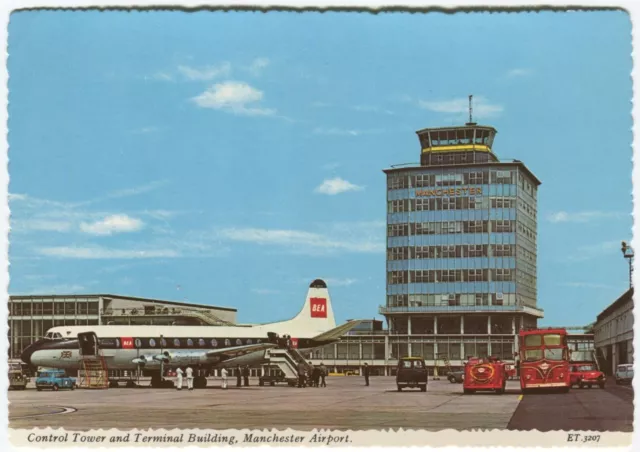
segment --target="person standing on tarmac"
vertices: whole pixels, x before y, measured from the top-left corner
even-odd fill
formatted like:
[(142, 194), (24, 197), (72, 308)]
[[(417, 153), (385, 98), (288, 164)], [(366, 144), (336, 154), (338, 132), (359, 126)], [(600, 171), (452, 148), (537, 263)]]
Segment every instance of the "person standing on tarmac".
[(325, 387), (327, 386), (326, 383), (325, 378), (327, 375), (327, 369), (325, 365), (321, 362), (320, 366), (320, 370), (321, 384), (320, 382), (321, 387)]
[(369, 386), (369, 368), (367, 363), (364, 363), (363, 373), (365, 380), (365, 385), (368, 386)]
[(242, 383), (242, 371), (240, 366), (237, 366), (236, 372), (237, 386), (237, 387), (241, 387)]
[(313, 366), (312, 376), (313, 378), (313, 386), (315, 387), (319, 387), (320, 375), (321, 372), (319, 367), (317, 366)]
[(182, 390), (183, 378), (183, 373), (182, 369), (178, 367), (176, 370), (177, 380), (177, 390)]
[(193, 390), (193, 384), (194, 380), (193, 375), (193, 370), (189, 365), (186, 369), (186, 374), (187, 384), (188, 390)]
[(227, 389), (228, 379), (228, 372), (226, 368), (227, 367), (223, 367), (221, 371), (222, 383), (222, 388), (226, 390)]
[(304, 361), (300, 361), (298, 364), (298, 386), (299, 388), (304, 387), (306, 387), (306, 370)]
[(249, 386), (249, 377), (250, 373), (249, 366), (245, 366), (245, 367), (243, 370), (244, 382), (244, 386)]

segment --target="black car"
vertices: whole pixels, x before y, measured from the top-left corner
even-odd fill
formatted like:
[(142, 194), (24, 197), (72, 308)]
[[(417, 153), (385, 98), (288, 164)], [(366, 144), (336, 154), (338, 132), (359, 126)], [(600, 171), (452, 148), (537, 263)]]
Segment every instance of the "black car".
[(451, 371), (447, 373), (447, 378), (450, 382), (451, 383), (462, 383), (464, 380), (464, 371)]
[(427, 390), (428, 375), (424, 359), (421, 357), (404, 357), (399, 360), (397, 369), (396, 380), (398, 391), (402, 391), (402, 389), (407, 387), (414, 388), (419, 387), (423, 393)]

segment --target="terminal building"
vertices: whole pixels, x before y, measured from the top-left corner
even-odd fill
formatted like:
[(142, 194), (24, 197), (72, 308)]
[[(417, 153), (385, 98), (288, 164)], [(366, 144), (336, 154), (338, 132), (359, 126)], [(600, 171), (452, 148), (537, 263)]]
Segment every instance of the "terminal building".
[(633, 364), (633, 327), (634, 323), (633, 312), (633, 288), (630, 288), (597, 316), (596, 322), (593, 328), (596, 353), (602, 368), (607, 375), (613, 375), (617, 366), (621, 364)]
[(537, 192), (540, 182), (522, 161), (500, 161), (493, 150), (496, 129), (470, 122), (466, 126), (424, 129), (417, 132), (421, 150), (420, 164), (395, 166), (384, 170), (387, 177), (387, 277), (386, 304), (378, 310), (386, 317), (389, 328), (389, 358), (413, 355), (424, 356), (429, 366), (437, 365), (436, 360), (448, 358), (452, 366), (460, 367), (468, 356), (492, 356), (513, 361), (520, 329), (535, 327), (544, 313), (537, 305)]
[(9, 296), (9, 359), (19, 359), (22, 350), (45, 335), (47, 330), (56, 326), (81, 325), (135, 324), (144, 325), (178, 324), (183, 325), (227, 325), (236, 323), (237, 309), (189, 303), (105, 294), (94, 295), (45, 295)]

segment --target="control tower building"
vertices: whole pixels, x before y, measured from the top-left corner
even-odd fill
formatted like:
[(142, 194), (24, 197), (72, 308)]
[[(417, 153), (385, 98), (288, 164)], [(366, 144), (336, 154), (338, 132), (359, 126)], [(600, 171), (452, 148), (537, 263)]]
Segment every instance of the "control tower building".
[(379, 308), (389, 324), (391, 358), (411, 355), (424, 357), (431, 366), (449, 361), (453, 367), (460, 367), (468, 356), (495, 356), (511, 362), (517, 349), (517, 336), (520, 329), (536, 326), (543, 313), (537, 306), (537, 191), (541, 182), (520, 160), (500, 161), (493, 150), (496, 129), (471, 122), (459, 127), (430, 128), (417, 131), (420, 145), (420, 164), (395, 166), (384, 170), (387, 177), (387, 256), (386, 305)]

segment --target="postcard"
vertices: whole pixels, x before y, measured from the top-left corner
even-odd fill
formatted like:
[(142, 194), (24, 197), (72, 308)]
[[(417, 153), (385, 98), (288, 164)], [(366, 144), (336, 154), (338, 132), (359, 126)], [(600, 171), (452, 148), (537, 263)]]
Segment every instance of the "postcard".
[(634, 430), (634, 279), (631, 18), (624, 9), (456, 12), (338, 10), (148, 9), (15, 9), (10, 16), (7, 39), (9, 264), (8, 331), (8, 441), (14, 446), (33, 448), (300, 447), (406, 446), (630, 447)]

